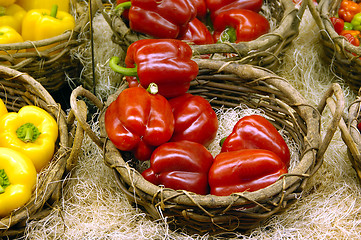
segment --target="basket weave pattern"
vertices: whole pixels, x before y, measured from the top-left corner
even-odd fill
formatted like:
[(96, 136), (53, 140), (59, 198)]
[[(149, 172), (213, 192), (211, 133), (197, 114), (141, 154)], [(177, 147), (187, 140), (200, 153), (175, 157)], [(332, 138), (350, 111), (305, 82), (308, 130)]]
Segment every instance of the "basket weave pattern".
[(26, 205), (15, 210), (8, 216), (0, 219), (0, 237), (5, 236), (14, 236), (23, 232), (27, 221), (43, 217), (50, 212), (49, 206), (60, 198), (60, 190), (65, 171), (69, 171), (74, 163), (81, 145), (82, 141), (83, 132), (81, 128), (75, 129), (74, 120), (74, 115), (70, 114), (68, 118), (44, 87), (37, 81), (29, 75), (0, 65), (0, 96), (9, 111), (17, 111), (22, 107), (28, 105), (35, 105), (45, 110), (57, 120), (59, 130), (59, 134), (54, 155), (49, 165), (44, 168), (38, 175), (36, 187), (30, 199)]

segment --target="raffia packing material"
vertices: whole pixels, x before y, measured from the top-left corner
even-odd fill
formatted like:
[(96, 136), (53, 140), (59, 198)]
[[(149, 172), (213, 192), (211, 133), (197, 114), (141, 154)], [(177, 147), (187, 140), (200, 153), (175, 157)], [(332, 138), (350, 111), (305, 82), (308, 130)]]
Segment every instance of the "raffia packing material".
[[(29, 41), (7, 44), (0, 44), (0, 49), (4, 54), (0, 54), (0, 65), (12, 68), (18, 71), (27, 73), (42, 84), (48, 91), (52, 92), (61, 89), (67, 81), (68, 78), (73, 79), (78, 79), (82, 67), (78, 59), (74, 58), (71, 52), (74, 51), (83, 44), (85, 39), (80, 37), (89, 20), (86, 1), (82, 0), (70, 0), (70, 12), (75, 18), (75, 26), (74, 30), (64, 32), (64, 33), (54, 37), (37, 41)], [(32, 49), (35, 48), (35, 51), (27, 51), (27, 49)], [(43, 47), (46, 47), (46, 49), (39, 50)]]
[[(195, 57), (206, 54), (212, 54), (212, 58), (219, 60), (230, 61), (236, 60), (241, 63), (261, 66), (276, 71), (280, 65), (285, 51), (289, 46), (294, 38), (298, 36), (299, 32), (299, 27), (302, 17), (307, 6), (307, 2), (303, 3), (297, 7), (292, 1), (286, 0), (265, 0), (262, 9), (260, 13), (267, 17), (271, 25), (271, 29), (269, 33), (263, 35), (255, 40), (247, 42), (214, 44), (202, 45), (191, 45)], [(138, 33), (131, 30), (122, 19), (119, 12), (110, 9), (106, 9), (103, 5), (101, 0), (95, 0), (100, 11), (110, 26), (113, 32), (112, 40), (123, 48), (125, 52), (130, 44), (140, 39), (151, 38), (150, 36)]]
[[(241, 103), (252, 109), (256, 109), (264, 113), (271, 122), (299, 147), (295, 155), (299, 157), (299, 161), (289, 173), (281, 177), (277, 182), (266, 188), (253, 192), (236, 193), (229, 196), (199, 195), (186, 191), (169, 189), (156, 186), (145, 180), (141, 175), (133, 156), (125, 152), (120, 152), (107, 138), (104, 126), (104, 112), (109, 104), (113, 101), (118, 93), (110, 97), (105, 105), (93, 94), (81, 87), (76, 88), (71, 95), (71, 106), (81, 126), (90, 137), (104, 152), (104, 161), (114, 172), (119, 187), (128, 200), (143, 210), (154, 219), (166, 218), (169, 225), (175, 228), (181, 228), (185, 230), (211, 234), (220, 232), (252, 229), (262, 221), (275, 214), (282, 212), (290, 206), (302, 195), (302, 191), (307, 181), (318, 169), (321, 165), (323, 156), (335, 132), (343, 110), (344, 103), (342, 90), (339, 85), (335, 83), (328, 89), (317, 107), (311, 105), (284, 79), (263, 68), (235, 63), (226, 63), (222, 61), (204, 60), (196, 60), (200, 68), (200, 72), (196, 80), (192, 82), (189, 92), (207, 98), (214, 108), (224, 107), (229, 108), (237, 108)], [(85, 118), (77, 114), (77, 97), (86, 97), (101, 111), (99, 119), (100, 125), (100, 134), (93, 132)], [(320, 131), (320, 121), (323, 110), (334, 93), (337, 105), (334, 117), (327, 129), (327, 133), (321, 140)]]
[(20, 236), (23, 234), (26, 224), (34, 220), (38, 220), (44, 217), (51, 212), (51, 206), (61, 198), (61, 188), (65, 183), (65, 175), (69, 173), (76, 163), (83, 137), (83, 132), (81, 128), (76, 128), (74, 115), (70, 112), (67, 116), (63, 111), (61, 107), (41, 84), (29, 75), (7, 67), (0, 66), (0, 96), (7, 108), (9, 112), (13, 111), (17, 112), (21, 107), (29, 105), (35, 105), (45, 110), (55, 118), (58, 124), (59, 134), (53, 158), (50, 162), (42, 171), (38, 173), (36, 186), (29, 201), (23, 206), (11, 212), (9, 216), (0, 218), (0, 237), (11, 237)]

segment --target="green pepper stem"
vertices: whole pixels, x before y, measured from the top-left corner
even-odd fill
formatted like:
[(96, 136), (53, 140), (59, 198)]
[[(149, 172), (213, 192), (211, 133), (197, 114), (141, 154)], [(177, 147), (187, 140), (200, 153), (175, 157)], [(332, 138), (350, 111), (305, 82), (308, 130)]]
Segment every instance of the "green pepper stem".
[(222, 147), (224, 143), (224, 141), (225, 141), (227, 137), (225, 137), (221, 139), (219, 143), (219, 146)]
[(50, 16), (56, 18), (57, 16), (58, 9), (58, 5), (57, 4), (53, 4), (55, 5), (52, 5)]
[(39, 130), (34, 124), (30, 123), (25, 123), (16, 130), (17, 137), (21, 140), (26, 143), (33, 142), (35, 142), (39, 136), (40, 135), (40, 131)]
[(221, 34), (219, 41), (223, 43), (224, 42), (228, 42), (232, 43), (236, 42), (237, 38), (237, 36), (235, 28), (231, 27), (226, 27), (226, 28)]
[(117, 11), (121, 9), (129, 9), (131, 6), (131, 1), (127, 1), (129, 2), (124, 2), (117, 5), (114, 10)]
[(0, 194), (4, 193), (5, 192), (5, 188), (10, 185), (10, 184), (7, 174), (6, 174), (4, 169), (0, 169)]
[(146, 90), (150, 93), (153, 94), (157, 94), (158, 92), (158, 87), (156, 83), (150, 83), (147, 88)]
[(126, 68), (118, 65), (120, 62), (120, 58), (116, 56), (113, 56), (109, 61), (109, 67), (114, 71), (118, 73), (120, 73), (124, 75), (125, 76), (138, 76), (137, 71), (137, 67), (131, 68)]
[(6, 8), (4, 6), (0, 6), (0, 16), (5, 16), (6, 14)]

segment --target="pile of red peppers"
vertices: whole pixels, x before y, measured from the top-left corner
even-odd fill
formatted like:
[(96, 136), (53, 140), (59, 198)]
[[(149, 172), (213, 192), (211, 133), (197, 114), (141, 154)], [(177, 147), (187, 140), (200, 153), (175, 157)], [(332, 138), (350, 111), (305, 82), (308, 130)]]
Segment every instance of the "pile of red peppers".
[(263, 4), (263, 0), (164, 0), (160, 1), (152, 0), (118, 0), (116, 10), (121, 10), (123, 19), (128, 23), (130, 28), (134, 31), (148, 35), (152, 38), (162, 39), (177, 39), (200, 45), (221, 42), (236, 42), (234, 43), (249, 41), (256, 39), (270, 30), (270, 24), (266, 17), (259, 13)]
[(274, 126), (265, 118), (259, 115), (252, 115), (241, 118), (235, 125), (232, 133), (222, 141), (222, 148), (220, 153), (214, 157), (207, 148), (215, 139), (218, 131), (218, 118), (209, 101), (200, 96), (193, 95), (188, 92), (191, 81), (195, 79), (198, 74), (198, 65), (192, 59), (192, 52), (190, 47), (186, 42), (176, 39), (145, 39), (137, 41), (129, 46), (125, 60), (125, 68), (119, 65), (120, 59), (116, 57), (110, 58), (109, 65), (113, 70), (125, 76), (129, 84), (109, 106), (105, 113), (105, 128), (109, 138), (119, 150), (133, 153), (137, 160), (150, 162), (150, 167), (142, 173), (143, 177), (151, 183), (178, 190), (184, 190), (200, 194), (228, 195), (236, 192), (253, 191), (263, 188), (273, 183), (289, 170), (290, 154), (287, 144)]

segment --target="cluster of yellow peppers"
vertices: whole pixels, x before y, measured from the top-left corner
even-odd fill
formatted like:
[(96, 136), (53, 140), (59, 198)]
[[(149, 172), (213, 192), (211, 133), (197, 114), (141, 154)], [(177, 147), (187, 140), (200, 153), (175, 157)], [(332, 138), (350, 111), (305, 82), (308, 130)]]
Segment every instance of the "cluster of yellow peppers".
[(69, 0), (0, 0), (0, 44), (4, 44), (28, 41), (35, 41), (54, 37), (63, 33), (68, 30), (72, 30), (75, 26), (75, 19), (69, 12)]
[(38, 107), (29, 105), (23, 107), (17, 112), (8, 112), (5, 103), (0, 99), (0, 193), (0, 218), (7, 216), (14, 210), (22, 206), (28, 202), (30, 198), (37, 179), (37, 174), (49, 163), (53, 156), (58, 135), (58, 126), (54, 118), (44, 110)]

